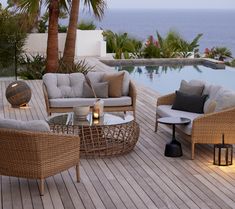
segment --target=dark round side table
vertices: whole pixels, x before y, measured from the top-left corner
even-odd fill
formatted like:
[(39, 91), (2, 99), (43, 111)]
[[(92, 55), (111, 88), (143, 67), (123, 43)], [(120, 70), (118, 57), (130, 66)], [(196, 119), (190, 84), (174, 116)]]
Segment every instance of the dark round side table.
[(187, 118), (177, 117), (162, 117), (164, 118), (159, 118), (158, 121), (160, 123), (168, 125), (172, 125), (172, 140), (170, 143), (166, 144), (165, 151), (165, 156), (170, 157), (179, 157), (183, 155), (181, 145), (181, 143), (176, 140), (175, 135), (175, 125), (186, 125), (190, 123), (191, 121), (191, 120)]

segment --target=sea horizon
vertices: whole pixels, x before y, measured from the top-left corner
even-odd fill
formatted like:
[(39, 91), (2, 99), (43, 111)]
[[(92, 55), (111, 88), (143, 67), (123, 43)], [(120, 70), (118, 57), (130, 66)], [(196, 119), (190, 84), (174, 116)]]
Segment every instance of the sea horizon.
[[(144, 42), (150, 35), (156, 36), (156, 31), (157, 31), (164, 36), (169, 30), (174, 30), (180, 33), (182, 37), (189, 41), (196, 37), (196, 34), (203, 33), (203, 35), (199, 42), (200, 46), (200, 52), (204, 52), (205, 48), (210, 48), (216, 46), (224, 46), (230, 49), (235, 57), (235, 21), (231, 21), (235, 19), (235, 9), (107, 9), (102, 20), (100, 21), (96, 20), (92, 15), (84, 11), (79, 14), (79, 21), (84, 20), (92, 20), (97, 25), (97, 29), (110, 30), (117, 33), (127, 32), (131, 36), (139, 39)], [(69, 20), (62, 20), (61, 23), (66, 25)]]

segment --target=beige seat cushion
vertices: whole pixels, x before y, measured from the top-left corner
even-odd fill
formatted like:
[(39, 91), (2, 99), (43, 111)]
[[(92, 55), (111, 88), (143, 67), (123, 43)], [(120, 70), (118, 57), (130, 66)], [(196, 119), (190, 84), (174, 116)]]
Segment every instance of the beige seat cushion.
[[(61, 108), (65, 107), (84, 106), (93, 106), (96, 99), (94, 98), (60, 98), (56, 99), (50, 99), (49, 101), (51, 105), (51, 107), (56, 107)], [(128, 106), (132, 105), (132, 101), (131, 97), (127, 96), (121, 96), (123, 97), (113, 98), (108, 98), (102, 99), (104, 102), (104, 106), (111, 106), (109, 107), (116, 106)]]
[(109, 87), (108, 91), (109, 97), (120, 97), (122, 96), (123, 86), (124, 72), (119, 72), (121, 73), (106, 74), (104, 75), (103, 80), (104, 81), (109, 83)]
[(157, 107), (157, 114), (161, 117), (182, 117), (189, 118), (191, 121), (191, 123), (187, 125), (177, 125), (177, 129), (178, 128), (188, 135), (191, 135), (192, 131), (192, 124), (194, 119), (198, 117), (204, 115), (202, 114), (194, 113), (182, 111), (176, 110), (171, 109), (172, 106), (170, 105), (161, 105)]
[(36, 131), (49, 132), (50, 130), (50, 128), (47, 122), (42, 120), (23, 121), (12, 119), (2, 119), (1, 117), (0, 122), (0, 128), (14, 129), (19, 130)]

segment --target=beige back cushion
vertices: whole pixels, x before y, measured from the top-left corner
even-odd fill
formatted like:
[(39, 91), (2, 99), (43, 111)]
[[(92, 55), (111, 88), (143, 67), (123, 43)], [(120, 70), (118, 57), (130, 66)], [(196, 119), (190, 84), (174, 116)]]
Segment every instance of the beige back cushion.
[(119, 72), (121, 73), (105, 74), (105, 76), (104, 74), (103, 81), (108, 82), (109, 86), (108, 91), (109, 97), (120, 97), (122, 96), (123, 86), (124, 72)]
[(84, 75), (81, 73), (64, 74), (52, 73), (48, 73), (43, 76), (43, 81), (46, 86), (48, 93), (49, 99), (62, 98), (77, 98), (82, 97), (83, 93), (83, 83), (85, 79)]
[(179, 91), (186, 94), (195, 95), (201, 96), (202, 93), (204, 88), (204, 84), (202, 83), (196, 82), (196, 80), (188, 82), (184, 80), (182, 80), (180, 86)]
[(103, 79), (104, 75), (108, 74), (111, 75), (124, 72), (124, 75), (122, 87), (122, 96), (128, 96), (129, 94), (130, 77), (129, 73), (127, 71), (115, 72), (99, 72), (92, 71), (88, 72), (87, 76), (91, 82), (92, 83), (97, 83), (105, 81)]

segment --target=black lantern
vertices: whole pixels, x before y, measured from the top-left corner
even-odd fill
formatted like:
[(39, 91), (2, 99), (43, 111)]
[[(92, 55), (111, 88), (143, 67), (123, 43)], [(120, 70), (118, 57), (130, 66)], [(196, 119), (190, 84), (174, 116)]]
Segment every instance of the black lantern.
[(230, 144), (225, 144), (224, 141), (224, 133), (222, 136), (222, 144), (215, 144), (214, 147), (214, 165), (225, 166), (232, 165), (233, 157), (233, 146)]

